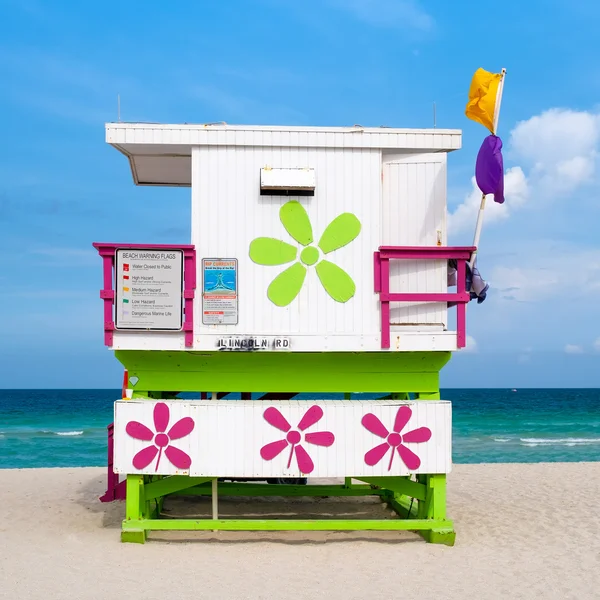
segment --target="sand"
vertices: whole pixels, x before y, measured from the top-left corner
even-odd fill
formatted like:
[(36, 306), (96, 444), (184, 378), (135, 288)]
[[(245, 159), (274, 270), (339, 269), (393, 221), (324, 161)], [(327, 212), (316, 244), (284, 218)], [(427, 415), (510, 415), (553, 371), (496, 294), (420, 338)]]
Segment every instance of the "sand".
[[(400, 599), (600, 598), (600, 463), (456, 465), (449, 479), (448, 509), (458, 531), (455, 547), (429, 545), (413, 533), (289, 533), (191, 533), (174, 540), (172, 534), (157, 534), (144, 545), (120, 544), (119, 535), (124, 508), (123, 503), (101, 504), (97, 499), (105, 489), (104, 469), (65, 469), (0, 470), (0, 598), (35, 600), (115, 598), (174, 599), (355, 599), (378, 595)], [(383, 510), (378, 504), (318, 501), (288, 505), (275, 500), (261, 504), (224, 500), (221, 507), (225, 514), (252, 512), (264, 514), (335, 512), (375, 512)], [(194, 503), (172, 503), (171, 510), (202, 512), (209, 507), (203, 499)]]

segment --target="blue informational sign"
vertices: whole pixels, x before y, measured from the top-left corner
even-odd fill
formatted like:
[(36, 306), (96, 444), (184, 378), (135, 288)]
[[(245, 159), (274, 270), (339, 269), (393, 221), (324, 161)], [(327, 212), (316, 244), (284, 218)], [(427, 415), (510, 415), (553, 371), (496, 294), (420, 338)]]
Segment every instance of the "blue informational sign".
[(203, 283), (202, 302), (202, 323), (206, 325), (236, 325), (238, 321), (238, 279), (237, 275), (238, 263), (237, 259), (205, 259), (202, 262)]

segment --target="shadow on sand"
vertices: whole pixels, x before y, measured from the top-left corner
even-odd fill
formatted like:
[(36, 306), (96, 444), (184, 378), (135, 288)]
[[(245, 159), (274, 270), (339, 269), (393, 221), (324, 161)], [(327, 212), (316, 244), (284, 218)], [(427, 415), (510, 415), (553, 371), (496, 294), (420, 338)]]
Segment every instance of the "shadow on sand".
[[(272, 497), (235, 497), (221, 496), (219, 500), (219, 517), (226, 519), (341, 519), (393, 519), (396, 515), (375, 497), (342, 498), (326, 497), (293, 498)], [(345, 543), (358, 541), (391, 544), (414, 542), (424, 543), (417, 534), (410, 532), (378, 531), (280, 531), (230, 531), (164, 532), (150, 532), (148, 541), (168, 543), (259, 543), (302, 544)], [(103, 503), (98, 500), (105, 490), (106, 479), (101, 475), (84, 479), (78, 492), (78, 503), (93, 512), (102, 514), (102, 527), (118, 531), (125, 514), (125, 503), (121, 501)], [(161, 518), (168, 519), (173, 518), (202, 519), (211, 518), (211, 498), (202, 496), (173, 496), (165, 500)]]

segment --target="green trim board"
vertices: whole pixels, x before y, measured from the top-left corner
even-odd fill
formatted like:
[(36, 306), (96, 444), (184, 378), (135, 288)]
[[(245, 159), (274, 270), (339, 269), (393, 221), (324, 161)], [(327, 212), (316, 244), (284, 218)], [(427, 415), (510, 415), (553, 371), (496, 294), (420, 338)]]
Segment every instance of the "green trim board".
[(180, 476), (173, 476), (169, 477), (162, 477), (156, 481), (145, 484), (144, 495), (146, 501), (166, 496), (187, 489), (191, 486), (196, 486), (207, 482), (209, 483), (213, 480), (209, 478), (203, 478)]
[[(337, 485), (301, 485), (279, 484), (269, 485), (257, 483), (225, 483), (218, 484), (219, 496), (243, 496), (270, 497), (274, 496), (297, 497), (354, 497), (380, 495), (384, 495), (387, 491), (374, 489), (369, 485), (362, 485), (349, 488)], [(211, 496), (211, 485), (197, 485), (173, 494), (174, 495), (182, 495)]]
[[(411, 531), (432, 530), (432, 522), (424, 519), (374, 519), (326, 520), (230, 519), (141, 519), (124, 521), (123, 532), (144, 530), (168, 531), (219, 530), (242, 531), (349, 531), (368, 530)], [(436, 529), (444, 529), (451, 530), (453, 526), (451, 521), (441, 521), (436, 524)]]
[(180, 392), (220, 391), (251, 392), (342, 393), (346, 392), (399, 393), (417, 393), (421, 399), (439, 399), (439, 372), (451, 357), (451, 352), (363, 353), (343, 352), (311, 353), (261, 352), (212, 352), (141, 350), (117, 350), (114, 354), (127, 370), (130, 378), (138, 378), (134, 388), (134, 397), (145, 397), (149, 392), (173, 390)]
[(418, 500), (426, 500), (426, 487), (421, 483), (416, 482), (406, 477), (372, 477), (366, 478), (362, 475), (359, 481), (363, 481), (386, 491), (387, 494), (390, 491), (400, 495), (405, 494)]

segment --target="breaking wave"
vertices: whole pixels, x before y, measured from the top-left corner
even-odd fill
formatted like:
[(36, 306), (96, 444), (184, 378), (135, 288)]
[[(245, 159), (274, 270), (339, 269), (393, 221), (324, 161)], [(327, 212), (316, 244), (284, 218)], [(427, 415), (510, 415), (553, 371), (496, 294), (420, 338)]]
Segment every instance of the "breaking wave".
[(533, 447), (534, 446), (576, 446), (600, 444), (600, 438), (520, 438), (521, 445)]

